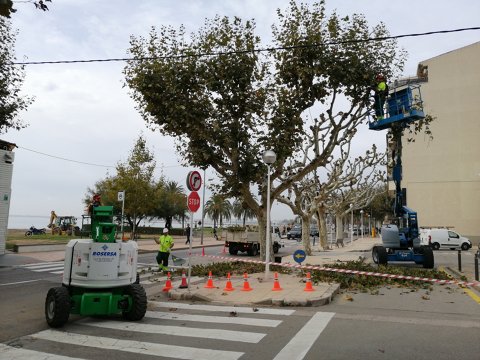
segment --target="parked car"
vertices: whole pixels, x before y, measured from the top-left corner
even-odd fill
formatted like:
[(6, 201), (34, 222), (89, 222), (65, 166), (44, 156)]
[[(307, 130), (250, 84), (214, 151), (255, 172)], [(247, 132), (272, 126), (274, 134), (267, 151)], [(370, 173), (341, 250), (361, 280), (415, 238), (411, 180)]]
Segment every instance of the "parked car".
[(287, 234), (287, 239), (301, 239), (302, 237), (302, 229), (299, 227), (295, 227), (288, 231)]
[(432, 247), (432, 249), (437, 250), (442, 248), (454, 250), (460, 248), (463, 250), (469, 250), (472, 246), (470, 240), (460, 235), (456, 232), (445, 228), (420, 228), (420, 241), (421, 245), (427, 245)]

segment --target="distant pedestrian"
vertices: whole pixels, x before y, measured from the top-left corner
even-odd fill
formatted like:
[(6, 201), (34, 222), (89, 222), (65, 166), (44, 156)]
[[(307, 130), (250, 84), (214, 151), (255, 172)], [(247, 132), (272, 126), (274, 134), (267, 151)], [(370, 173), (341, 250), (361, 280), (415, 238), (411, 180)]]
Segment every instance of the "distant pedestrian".
[(214, 237), (217, 241), (218, 240), (217, 229), (216, 225), (214, 225), (213, 232)]
[(190, 242), (191, 229), (189, 224), (188, 223), (185, 230), (186, 234), (186, 240), (185, 244), (189, 244)]
[(170, 253), (171, 248), (173, 248), (174, 244), (173, 238), (169, 234), (169, 229), (164, 227), (163, 233), (159, 238), (154, 241), (161, 246), (159, 246), (159, 251), (156, 258), (159, 267), (159, 271), (168, 271), (168, 261)]

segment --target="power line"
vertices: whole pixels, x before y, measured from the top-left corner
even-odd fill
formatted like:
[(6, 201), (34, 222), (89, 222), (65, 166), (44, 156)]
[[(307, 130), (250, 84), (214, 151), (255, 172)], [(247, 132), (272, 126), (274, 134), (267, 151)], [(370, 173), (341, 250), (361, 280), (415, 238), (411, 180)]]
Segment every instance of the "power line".
[(54, 155), (47, 154), (42, 152), (30, 149), (24, 147), (18, 146), (18, 148), (29, 151), (46, 156), (58, 159), (65, 161), (77, 163), (87, 165), (101, 167), (110, 168), (114, 168), (115, 166), (104, 165), (91, 163), (74, 160), (56, 156)]
[[(115, 166), (97, 164), (80, 161), (65, 158), (45, 153), (39, 151), (26, 148), (21, 146), (17, 146), (18, 148), (32, 152), (49, 157), (55, 158), (61, 160), (85, 165), (101, 167), (110, 168), (114, 168)], [(182, 165), (162, 165), (163, 168), (167, 168), (182, 167)]]
[(161, 59), (176, 59), (192, 57), (202, 57), (226, 55), (240, 54), (258, 52), (268, 52), (284, 50), (290, 50), (302, 48), (308, 48), (317, 47), (323, 45), (340, 45), (354, 43), (376, 42), (409, 37), (415, 37), (460, 32), (478, 30), (480, 30), (480, 27), (470, 27), (466, 28), (446, 30), (442, 30), (419, 33), (413, 33), (390, 36), (361, 39), (356, 39), (341, 41), (330, 41), (321, 43), (280, 47), (272, 47), (249, 50), (243, 50), (219, 52), (210, 52), (195, 54), (186, 54), (152, 57), (130, 58), (115, 58), (99, 59), (77, 60), (40, 61), (34, 62), (16, 62), (12, 65), (35, 65), (58, 64), (88, 63), (109, 62), (138, 61)]

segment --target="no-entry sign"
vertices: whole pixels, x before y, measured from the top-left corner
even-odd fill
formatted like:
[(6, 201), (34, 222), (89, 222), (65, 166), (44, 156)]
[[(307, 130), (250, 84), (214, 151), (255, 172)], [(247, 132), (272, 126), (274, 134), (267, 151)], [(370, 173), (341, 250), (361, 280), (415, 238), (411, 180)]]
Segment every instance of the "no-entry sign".
[(190, 171), (187, 176), (187, 188), (191, 191), (195, 192), (199, 190), (202, 184), (202, 179), (200, 173), (197, 171)]
[(193, 213), (197, 211), (199, 209), (200, 205), (200, 198), (197, 192), (196, 191), (192, 191), (188, 196), (187, 201), (187, 205), (189, 210)]

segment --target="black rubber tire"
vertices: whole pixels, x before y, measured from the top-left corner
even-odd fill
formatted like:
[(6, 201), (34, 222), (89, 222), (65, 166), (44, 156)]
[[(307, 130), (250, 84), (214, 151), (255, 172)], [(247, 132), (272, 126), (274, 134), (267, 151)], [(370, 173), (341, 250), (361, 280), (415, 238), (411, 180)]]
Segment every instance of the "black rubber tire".
[(433, 250), (439, 250), (440, 248), (440, 244), (436, 242), (434, 242), (431, 246)]
[(429, 247), (425, 246), (423, 250), (424, 261), (423, 264), (423, 268), (429, 269), (433, 269), (434, 265), (434, 259), (433, 250)]
[(462, 243), (461, 248), (461, 249), (465, 251), (469, 250), (470, 246), (469, 247), (468, 243)]
[(388, 263), (388, 260), (387, 251), (385, 247), (381, 246), (375, 246), (372, 250), (372, 259), (373, 257), (375, 263), (379, 265), (385, 265), (385, 267)]
[(125, 319), (131, 321), (138, 321), (142, 319), (145, 315), (147, 308), (147, 298), (146, 293), (144, 289), (141, 285), (137, 284), (133, 284), (126, 287), (123, 294), (130, 296), (132, 300), (132, 306), (130, 311), (124, 311), (122, 314)]
[(25, 234), (25, 236), (28, 236), (26, 237), (31, 236), (32, 236), (32, 232), (31, 231), (27, 231)]
[(237, 255), (238, 253), (238, 249), (237, 249), (234, 247), (230, 246), (229, 249), (229, 254), (232, 255)]
[(48, 291), (45, 304), (45, 314), (46, 320), (48, 325), (53, 328), (57, 328), (63, 326), (68, 320), (70, 312), (71, 305), (70, 296), (67, 287), (55, 287), (57, 288), (52, 288)]
[(279, 252), (280, 246), (278, 244), (274, 244), (273, 247), (273, 253), (276, 254)]
[(253, 244), (250, 249), (247, 250), (247, 255), (250, 256), (257, 256), (258, 254), (258, 249), (256, 244)]
[(372, 259), (375, 264), (378, 264), (378, 253), (377, 246), (374, 246), (372, 249)]

